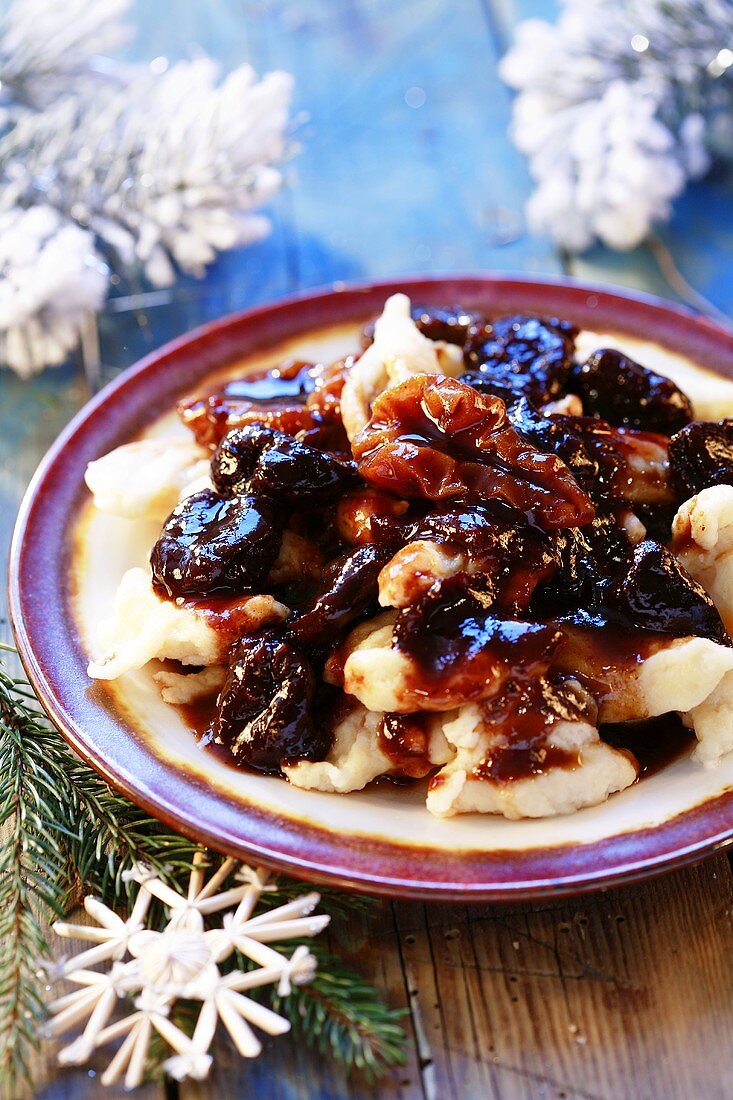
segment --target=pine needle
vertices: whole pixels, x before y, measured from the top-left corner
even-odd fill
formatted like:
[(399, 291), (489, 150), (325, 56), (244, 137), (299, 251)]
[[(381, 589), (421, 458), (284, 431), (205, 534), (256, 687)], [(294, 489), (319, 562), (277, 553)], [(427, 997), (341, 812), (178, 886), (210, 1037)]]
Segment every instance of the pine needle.
[[(127, 910), (130, 889), (122, 873), (136, 862), (145, 862), (159, 874), (180, 885), (189, 875), (195, 844), (168, 830), (111, 789), (94, 771), (76, 757), (40, 709), (26, 680), (12, 678), (0, 665), (0, 829), (4, 838), (0, 854), (0, 1031), (0, 1094), (17, 1098), (28, 1081), (44, 1015), (44, 980), (38, 973), (38, 960), (49, 953), (41, 924), (63, 914), (91, 891), (120, 912)], [(296, 987), (288, 998), (272, 997), (272, 1006), (290, 1018), (294, 1031), (323, 1054), (328, 1054), (348, 1071), (361, 1070), (372, 1079), (404, 1061), (407, 1038), (399, 1023), (405, 1012), (388, 1008), (374, 988), (344, 967), (330, 953), (309, 941), (308, 945), (318, 958), (319, 970), (312, 984)], [(363, 896), (322, 889), (323, 908), (338, 916), (367, 912), (373, 903)], [(262, 895), (262, 905), (276, 905), (312, 889), (309, 884), (280, 880), (277, 891)], [(152, 1059), (151, 1070), (161, 1069), (164, 1051)]]
[(370, 1081), (380, 1077), (390, 1068), (405, 1063), (407, 1038), (400, 1022), (407, 1013), (406, 1009), (389, 1009), (375, 988), (351, 971), (345, 968), (334, 955), (317, 944), (309, 943), (309, 948), (318, 960), (318, 969), (313, 982), (300, 986), (294, 986), (288, 998), (272, 997), (272, 1007), (289, 1018), (294, 1032), (320, 1053), (329, 1056), (344, 1067), (347, 1073), (360, 1070)]
[(64, 852), (55, 843), (46, 823), (57, 815), (58, 804), (50, 784), (43, 750), (44, 736), (36, 737), (35, 719), (22, 700), (13, 694), (14, 682), (0, 670), (0, 828), (4, 837), (0, 856), (0, 942), (4, 945), (0, 965), (0, 1083), (8, 1085), (29, 1076), (31, 1055), (37, 1046), (37, 1029), (44, 1012), (37, 970), (38, 960), (47, 950), (39, 920), (49, 912), (61, 914), (68, 883), (68, 867)]

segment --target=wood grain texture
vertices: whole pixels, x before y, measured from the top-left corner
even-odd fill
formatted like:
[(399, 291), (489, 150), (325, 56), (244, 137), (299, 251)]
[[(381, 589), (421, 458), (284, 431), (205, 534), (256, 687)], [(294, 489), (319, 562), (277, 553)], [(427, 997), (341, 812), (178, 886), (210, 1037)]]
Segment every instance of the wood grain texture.
[(419, 914), (415, 907), (397, 905), (397, 921), (407, 973), (411, 975), (428, 1036), (432, 1034), (436, 1096), (477, 1096), (513, 1100), (558, 1097), (610, 1100), (614, 1098), (731, 1097), (733, 1086), (729, 1054), (731, 1046), (730, 1000), (733, 987), (731, 902), (733, 893), (727, 861), (722, 857), (705, 866), (669, 875), (650, 884), (616, 890), (577, 901), (529, 907), (432, 907)]
[[(254, 248), (221, 257), (202, 284), (184, 279), (172, 290), (145, 294), (131, 302), (136, 286), (124, 287), (101, 319), (102, 377), (109, 378), (154, 346), (212, 317), (318, 283), (399, 273), (473, 268), (572, 273), (676, 297), (648, 247), (619, 257), (600, 247), (570, 263), (525, 230), (523, 207), (531, 187), (525, 164), (506, 138), (511, 101), (495, 70), (517, 18), (556, 14), (553, 0), (207, 0), (136, 0), (132, 16), (141, 29), (128, 57), (185, 56), (198, 44), (228, 66), (247, 59), (261, 70), (283, 65), (295, 74), (301, 151), (287, 167), (288, 186), (272, 205), (273, 234)], [(268, 1042), (260, 1059), (246, 1064), (222, 1041), (210, 1081), (167, 1088), (167, 1100), (243, 1100), (254, 1095), (281, 1100), (340, 1100), (344, 1098), (404, 1100), (720, 1100), (732, 1097), (733, 997), (733, 878), (725, 856), (637, 887), (539, 907), (475, 907), (378, 902), (371, 917), (336, 923), (329, 933), (331, 946), (377, 984), (393, 1007), (406, 1007), (411, 1046), (407, 1065), (376, 1086), (344, 1077), (329, 1061), (284, 1038)], [(5, 555), (15, 510), (42, 452), (89, 393), (81, 369), (70, 365), (27, 384), (0, 372), (0, 545)], [(733, 311), (731, 180), (720, 173), (682, 198), (661, 240), (682, 276), (723, 310)], [(38, 1095), (46, 1100), (90, 1100), (103, 1095), (98, 1078), (103, 1056), (88, 1070), (57, 1071), (47, 1048)], [(145, 1100), (164, 1100), (162, 1087), (138, 1093)]]

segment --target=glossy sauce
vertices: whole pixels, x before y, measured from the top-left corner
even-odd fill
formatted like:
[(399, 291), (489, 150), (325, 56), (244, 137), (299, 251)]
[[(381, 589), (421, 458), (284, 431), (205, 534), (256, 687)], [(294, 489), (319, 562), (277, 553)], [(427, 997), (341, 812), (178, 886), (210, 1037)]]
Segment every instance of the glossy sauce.
[(152, 549), (150, 557), (154, 589), (164, 598), (197, 597), (230, 593), (258, 592), (278, 554), (282, 538), (282, 509), (267, 496), (250, 494), (224, 498), (211, 489), (206, 488), (185, 498), (170, 515)]
[(411, 659), (413, 667), (409, 677), (409, 689), (417, 696), (436, 698), (455, 704), (488, 694), (487, 685), (497, 686), (509, 674), (532, 678), (545, 672), (562, 639), (562, 633), (551, 625), (499, 619), (491, 610), (492, 601), (470, 577), (459, 574), (436, 584), (422, 600), (399, 614), (394, 627), (393, 645)]
[(523, 737), (503, 747), (493, 750), (489, 756), (475, 768), (472, 774), (474, 778), (500, 783), (506, 783), (529, 778), (554, 768), (571, 769), (580, 765), (580, 755), (576, 752), (571, 752), (550, 744), (543, 735), (534, 739)]
[(677, 714), (670, 714), (634, 723), (601, 725), (600, 738), (612, 747), (632, 753), (640, 768), (639, 779), (650, 777), (689, 753), (696, 743), (694, 733), (685, 727)]
[(580, 764), (578, 751), (569, 751), (551, 744), (551, 727), (560, 720), (571, 721), (587, 720), (585, 713), (587, 702), (571, 691), (544, 678), (537, 678), (528, 682), (517, 679), (509, 681), (500, 696), (483, 702), (481, 709), (484, 724), (494, 737), (503, 739), (500, 744), (493, 746), (486, 757), (474, 770), (473, 777), (500, 783), (505, 783), (528, 778), (554, 768), (574, 768)]
[(564, 639), (553, 665), (561, 671), (575, 676), (590, 689), (597, 698), (608, 692), (623, 672), (632, 669), (660, 649), (668, 645), (670, 640), (669, 636), (661, 633), (627, 630), (612, 624), (584, 627), (564, 622), (560, 624)]
[(396, 773), (405, 778), (422, 778), (433, 769), (429, 754), (430, 742), (429, 722), (433, 716), (424, 712), (409, 715), (386, 713), (380, 725), (378, 737), (379, 748), (389, 758)]
[(307, 397), (315, 388), (314, 365), (300, 361), (292, 361), (273, 368), (256, 371), (244, 377), (227, 382), (219, 389), (207, 395), (185, 398), (179, 405), (178, 411), (183, 422), (202, 445), (215, 446), (230, 428), (250, 423), (259, 423), (292, 434), (301, 431), (313, 430), (316, 425), (313, 416), (306, 406)]
[(193, 734), (200, 748), (211, 754), (223, 763), (231, 767), (238, 767), (237, 761), (227, 747), (213, 740), (213, 724), (215, 716), (218, 696), (218, 690), (201, 696), (197, 699), (187, 704), (177, 704), (176, 707), (185, 725)]
[[(204, 614), (208, 624), (216, 631), (235, 638), (259, 628), (279, 623), (282, 619), (274, 613), (268, 616), (263, 615), (263, 601), (268, 597), (254, 597), (250, 595), (223, 595), (204, 598), (191, 598), (183, 601), (181, 605)], [(257, 601), (253, 608), (253, 597)]]

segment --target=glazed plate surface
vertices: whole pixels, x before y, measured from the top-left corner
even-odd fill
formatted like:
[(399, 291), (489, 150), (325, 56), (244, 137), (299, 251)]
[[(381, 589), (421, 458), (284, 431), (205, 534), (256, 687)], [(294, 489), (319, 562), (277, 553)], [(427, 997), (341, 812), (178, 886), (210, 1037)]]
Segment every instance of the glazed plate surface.
[(391, 895), (497, 900), (579, 891), (641, 876), (699, 857), (733, 837), (733, 755), (709, 772), (684, 756), (601, 805), (564, 817), (516, 822), (477, 814), (439, 821), (425, 810), (423, 788), (403, 789), (382, 782), (356, 794), (338, 795), (295, 789), (282, 780), (235, 770), (200, 747), (176, 709), (162, 702), (149, 667), (108, 684), (88, 680), (86, 667), (99, 620), (109, 615), (118, 581), (126, 568), (145, 564), (157, 527), (104, 515), (92, 508), (82, 478), (87, 463), (135, 437), (184, 434), (172, 410), (178, 397), (199, 386), (211, 375), (238, 373), (288, 357), (329, 361), (356, 348), (361, 324), (379, 311), (387, 295), (401, 289), (420, 304), (477, 306), (491, 314), (534, 312), (568, 318), (584, 330), (578, 342), (582, 353), (609, 342), (678, 379), (710, 416), (733, 415), (733, 391), (721, 375), (733, 376), (733, 333), (661, 303), (568, 283), (544, 283), (482, 277), (460, 277), (431, 280), (408, 280), (321, 293), (226, 318), (164, 347), (120, 377), (78, 415), (43, 462), (21, 508), (10, 559), (11, 614), (23, 663), (44, 707), (77, 751), (130, 798), (177, 829), (213, 847), (309, 878)]

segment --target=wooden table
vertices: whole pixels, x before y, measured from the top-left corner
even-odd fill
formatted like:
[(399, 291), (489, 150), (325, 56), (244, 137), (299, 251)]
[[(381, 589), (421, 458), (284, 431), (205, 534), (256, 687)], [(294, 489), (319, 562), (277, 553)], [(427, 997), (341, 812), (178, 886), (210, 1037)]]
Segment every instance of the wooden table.
[[(506, 138), (510, 99), (495, 70), (517, 17), (552, 14), (553, 5), (539, 0), (330, 0), (140, 0), (134, 15), (143, 28), (131, 56), (181, 55), (195, 41), (229, 66), (247, 58), (259, 69), (283, 66), (296, 76), (302, 152), (287, 167), (288, 185), (272, 206), (274, 232), (262, 245), (221, 259), (203, 283), (182, 280), (176, 290), (113, 302), (101, 322), (103, 375), (110, 378), (142, 353), (203, 320), (293, 291), (329, 282), (410, 272), (497, 270), (569, 274), (642, 288), (674, 298), (688, 283), (725, 313), (733, 313), (731, 178), (716, 174), (679, 201), (673, 223), (654, 245), (620, 257), (598, 248), (578, 260), (562, 255), (524, 229), (522, 208), (530, 187), (524, 163)], [(221, 1052), (209, 1082), (142, 1090), (143, 1099), (213, 1100), (218, 1097), (321, 1098), (361, 1097), (559, 1100), (714, 1100), (733, 1097), (733, 874), (724, 854), (703, 864), (636, 886), (563, 902), (509, 908), (380, 902), (372, 918), (333, 926), (331, 944), (380, 987), (394, 1006), (406, 1006), (412, 1043), (407, 1066), (373, 1089), (283, 1038), (270, 1044), (261, 1058), (250, 1065)], [(0, 378), (0, 523), (6, 548), (17, 503), (44, 449), (90, 392), (83, 370), (72, 363), (26, 384), (4, 372)], [(47, 1100), (78, 1100), (103, 1094), (94, 1069), (58, 1071), (49, 1059), (38, 1095)]]

